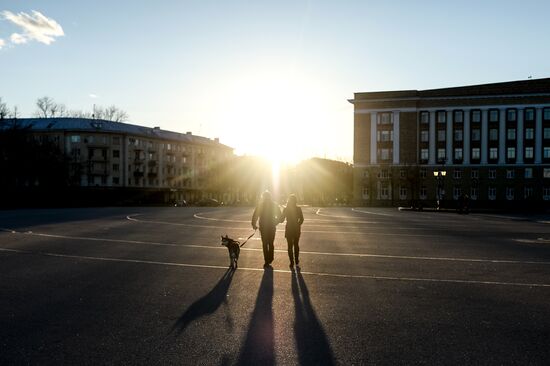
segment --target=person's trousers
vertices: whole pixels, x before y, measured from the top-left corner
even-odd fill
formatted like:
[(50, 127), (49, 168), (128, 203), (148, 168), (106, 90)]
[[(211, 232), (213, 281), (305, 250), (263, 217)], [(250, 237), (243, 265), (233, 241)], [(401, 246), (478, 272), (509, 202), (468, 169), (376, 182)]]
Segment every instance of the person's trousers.
[(272, 228), (260, 228), (260, 232), (261, 236), (265, 263), (271, 264), (274, 259), (274, 242), (276, 230), (276, 226)]
[(297, 236), (289, 237), (285, 238), (287, 239), (288, 249), (288, 254), (291, 265), (292, 264), (296, 263), (297, 265), (299, 262), (299, 240), (300, 236), (299, 235)]

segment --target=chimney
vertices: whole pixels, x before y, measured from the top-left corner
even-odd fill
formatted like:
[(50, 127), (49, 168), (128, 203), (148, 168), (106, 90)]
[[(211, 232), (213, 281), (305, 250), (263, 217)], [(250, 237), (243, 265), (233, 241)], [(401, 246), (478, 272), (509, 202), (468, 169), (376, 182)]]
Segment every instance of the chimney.
[(155, 125), (154, 130), (160, 130), (160, 126), (156, 126)]
[(192, 133), (193, 132), (189, 131), (185, 133), (188, 135), (192, 135)]

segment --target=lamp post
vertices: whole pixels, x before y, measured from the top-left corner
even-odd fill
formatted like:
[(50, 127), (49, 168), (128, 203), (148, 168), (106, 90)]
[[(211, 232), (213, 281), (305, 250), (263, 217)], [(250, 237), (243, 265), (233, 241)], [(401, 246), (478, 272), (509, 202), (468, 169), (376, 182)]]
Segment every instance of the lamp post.
[(437, 180), (437, 210), (440, 210), (442, 197), (444, 193), (444, 189), (443, 180), (446, 174), (446, 170), (437, 170), (433, 172), (433, 173)]

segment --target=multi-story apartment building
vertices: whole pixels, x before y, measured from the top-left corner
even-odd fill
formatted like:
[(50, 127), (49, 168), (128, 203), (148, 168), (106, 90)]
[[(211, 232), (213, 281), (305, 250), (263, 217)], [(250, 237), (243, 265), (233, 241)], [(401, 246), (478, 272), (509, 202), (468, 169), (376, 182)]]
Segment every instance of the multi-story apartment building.
[(36, 138), (55, 142), (69, 158), (71, 185), (83, 187), (138, 188), (165, 192), (163, 201), (194, 201), (204, 198), (213, 198), (224, 199), (223, 187), (217, 184), (221, 169), (227, 168), (227, 163), (233, 156), (233, 149), (220, 143), (218, 139), (211, 140), (188, 132), (184, 134), (160, 129), (104, 120), (73, 118), (34, 118), (5, 121), (5, 124), (30, 131)]
[(468, 196), (472, 204), (480, 206), (512, 206), (550, 203), (550, 78), (439, 89), (356, 93), (351, 101), (354, 106), (354, 200), (359, 204), (394, 205), (417, 203), (427, 206), (440, 199), (450, 208), (462, 197)]

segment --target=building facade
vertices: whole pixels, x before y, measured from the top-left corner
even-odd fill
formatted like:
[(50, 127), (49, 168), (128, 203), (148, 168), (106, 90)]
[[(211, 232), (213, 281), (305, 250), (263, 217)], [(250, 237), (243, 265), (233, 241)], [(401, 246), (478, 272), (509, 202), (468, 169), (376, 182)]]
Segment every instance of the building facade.
[(438, 201), (455, 208), (458, 201), (467, 196), (472, 204), (482, 207), (546, 206), (550, 201), (550, 79), (540, 79), (439, 89), (357, 93), (350, 102), (354, 105), (354, 200), (357, 204), (372, 205), (434, 205)]
[[(190, 131), (184, 134), (160, 129), (104, 120), (73, 118), (36, 118), (30, 119), (4, 120), (4, 126), (19, 128), (31, 132), (34, 138), (54, 142), (65, 153), (69, 161), (70, 186), (87, 187), (126, 188), (156, 191), (162, 193), (164, 202), (169, 202), (185, 200), (196, 201), (204, 198), (229, 199), (218, 181), (222, 170), (227, 168), (227, 163), (233, 156), (233, 149), (220, 143), (218, 139), (211, 139), (193, 135)], [(25, 183), (33, 186), (36, 182)]]

